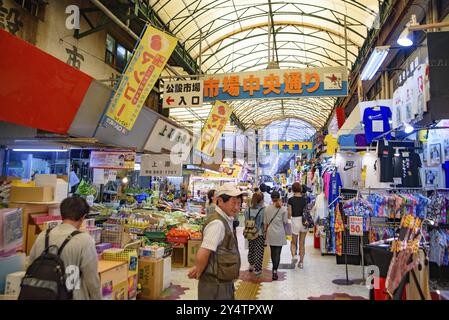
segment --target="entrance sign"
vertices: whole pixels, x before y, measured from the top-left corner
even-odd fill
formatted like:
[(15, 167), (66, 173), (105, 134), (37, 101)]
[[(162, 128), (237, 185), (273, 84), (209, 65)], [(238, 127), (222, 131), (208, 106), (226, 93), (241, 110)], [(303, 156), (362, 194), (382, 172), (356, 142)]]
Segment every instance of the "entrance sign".
[(190, 80), (188, 81), (176, 81), (166, 82), (164, 85), (163, 109), (174, 108), (183, 108), (202, 107), (203, 103), (203, 80)]
[(260, 148), (261, 152), (300, 152), (305, 153), (312, 152), (312, 142), (300, 142), (278, 141), (274, 142), (268, 141), (261, 141), (260, 144)]
[(324, 68), (291, 69), (279, 70), (266, 70), (260, 71), (223, 74), (206, 75), (204, 79), (204, 101), (210, 101), (221, 100), (225, 101), (234, 100), (261, 99), (280, 99), (304, 97), (345, 96), (348, 94), (348, 76), (346, 67), (328, 67)]
[(232, 107), (225, 103), (217, 100), (211, 109), (209, 116), (202, 130), (201, 137), (198, 141), (196, 145), (196, 149), (202, 153), (210, 157), (214, 156), (218, 143), (225, 129), (226, 125), (230, 118), (232, 111)]
[(159, 30), (148, 26), (122, 78), (119, 86), (115, 92), (113, 97), (107, 109), (105, 123), (114, 127), (119, 131), (125, 134), (131, 131), (140, 112), (148, 96), (177, 44), (177, 39)]
[(169, 154), (157, 155), (152, 155), (144, 154), (141, 158), (141, 165), (140, 176), (157, 176), (161, 177), (174, 176), (182, 176), (182, 164), (176, 164), (172, 163)]

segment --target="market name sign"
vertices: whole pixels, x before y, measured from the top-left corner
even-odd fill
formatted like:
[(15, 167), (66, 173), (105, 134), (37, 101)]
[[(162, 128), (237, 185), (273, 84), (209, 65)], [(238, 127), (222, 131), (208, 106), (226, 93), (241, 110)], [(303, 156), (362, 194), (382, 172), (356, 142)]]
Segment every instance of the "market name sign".
[(276, 142), (266, 141), (261, 141), (260, 144), (260, 148), (261, 152), (301, 152), (305, 153), (312, 152), (312, 142), (294, 142), (280, 141)]
[(266, 70), (254, 72), (248, 72), (225, 74), (207, 75), (204, 79), (204, 101), (224, 100), (267, 99), (280, 99), (304, 97), (345, 96), (348, 94), (348, 80), (347, 69), (344, 67), (328, 67), (326, 68), (290, 69), (280, 70)]
[(140, 112), (149, 94), (159, 77), (174, 49), (177, 43), (177, 39), (159, 30), (148, 26), (122, 78), (118, 88), (114, 93), (106, 113), (105, 123), (114, 127), (119, 131), (125, 134), (131, 131)]

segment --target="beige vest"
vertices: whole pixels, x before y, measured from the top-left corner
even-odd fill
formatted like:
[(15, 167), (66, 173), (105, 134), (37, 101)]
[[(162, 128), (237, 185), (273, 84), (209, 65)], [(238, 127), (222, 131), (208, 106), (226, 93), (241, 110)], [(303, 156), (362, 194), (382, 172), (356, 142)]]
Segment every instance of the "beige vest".
[(212, 252), (209, 257), (208, 265), (202, 274), (200, 278), (201, 281), (218, 283), (227, 282), (232, 282), (238, 279), (241, 264), (240, 255), (238, 248), (238, 243), (236, 238), (228, 223), (218, 212), (215, 212), (209, 216), (204, 225), (203, 230), (211, 221), (221, 220), (225, 227), (225, 235), (223, 240), (217, 248), (216, 252)]

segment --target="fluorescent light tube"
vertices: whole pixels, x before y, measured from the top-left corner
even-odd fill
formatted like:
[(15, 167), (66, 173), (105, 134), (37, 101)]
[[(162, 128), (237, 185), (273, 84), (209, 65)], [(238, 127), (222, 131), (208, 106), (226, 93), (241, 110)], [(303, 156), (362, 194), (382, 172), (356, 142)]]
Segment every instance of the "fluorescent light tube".
[(390, 49), (390, 46), (383, 46), (379, 47), (375, 47), (369, 59), (362, 72), (361, 71), (360, 79), (364, 81), (369, 80), (371, 80), (379, 69), (385, 60), (387, 56)]
[(13, 149), (13, 151), (20, 152), (67, 152), (70, 150), (64, 149)]

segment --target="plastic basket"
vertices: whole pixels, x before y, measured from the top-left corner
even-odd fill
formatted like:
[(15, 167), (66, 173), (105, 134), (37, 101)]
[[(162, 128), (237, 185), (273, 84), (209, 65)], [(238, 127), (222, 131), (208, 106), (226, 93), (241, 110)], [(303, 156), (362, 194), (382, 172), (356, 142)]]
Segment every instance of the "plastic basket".
[(93, 228), (89, 227), (88, 226), (87, 231), (94, 239), (96, 244), (100, 243), (101, 241), (102, 228), (93, 227), (95, 228)]

